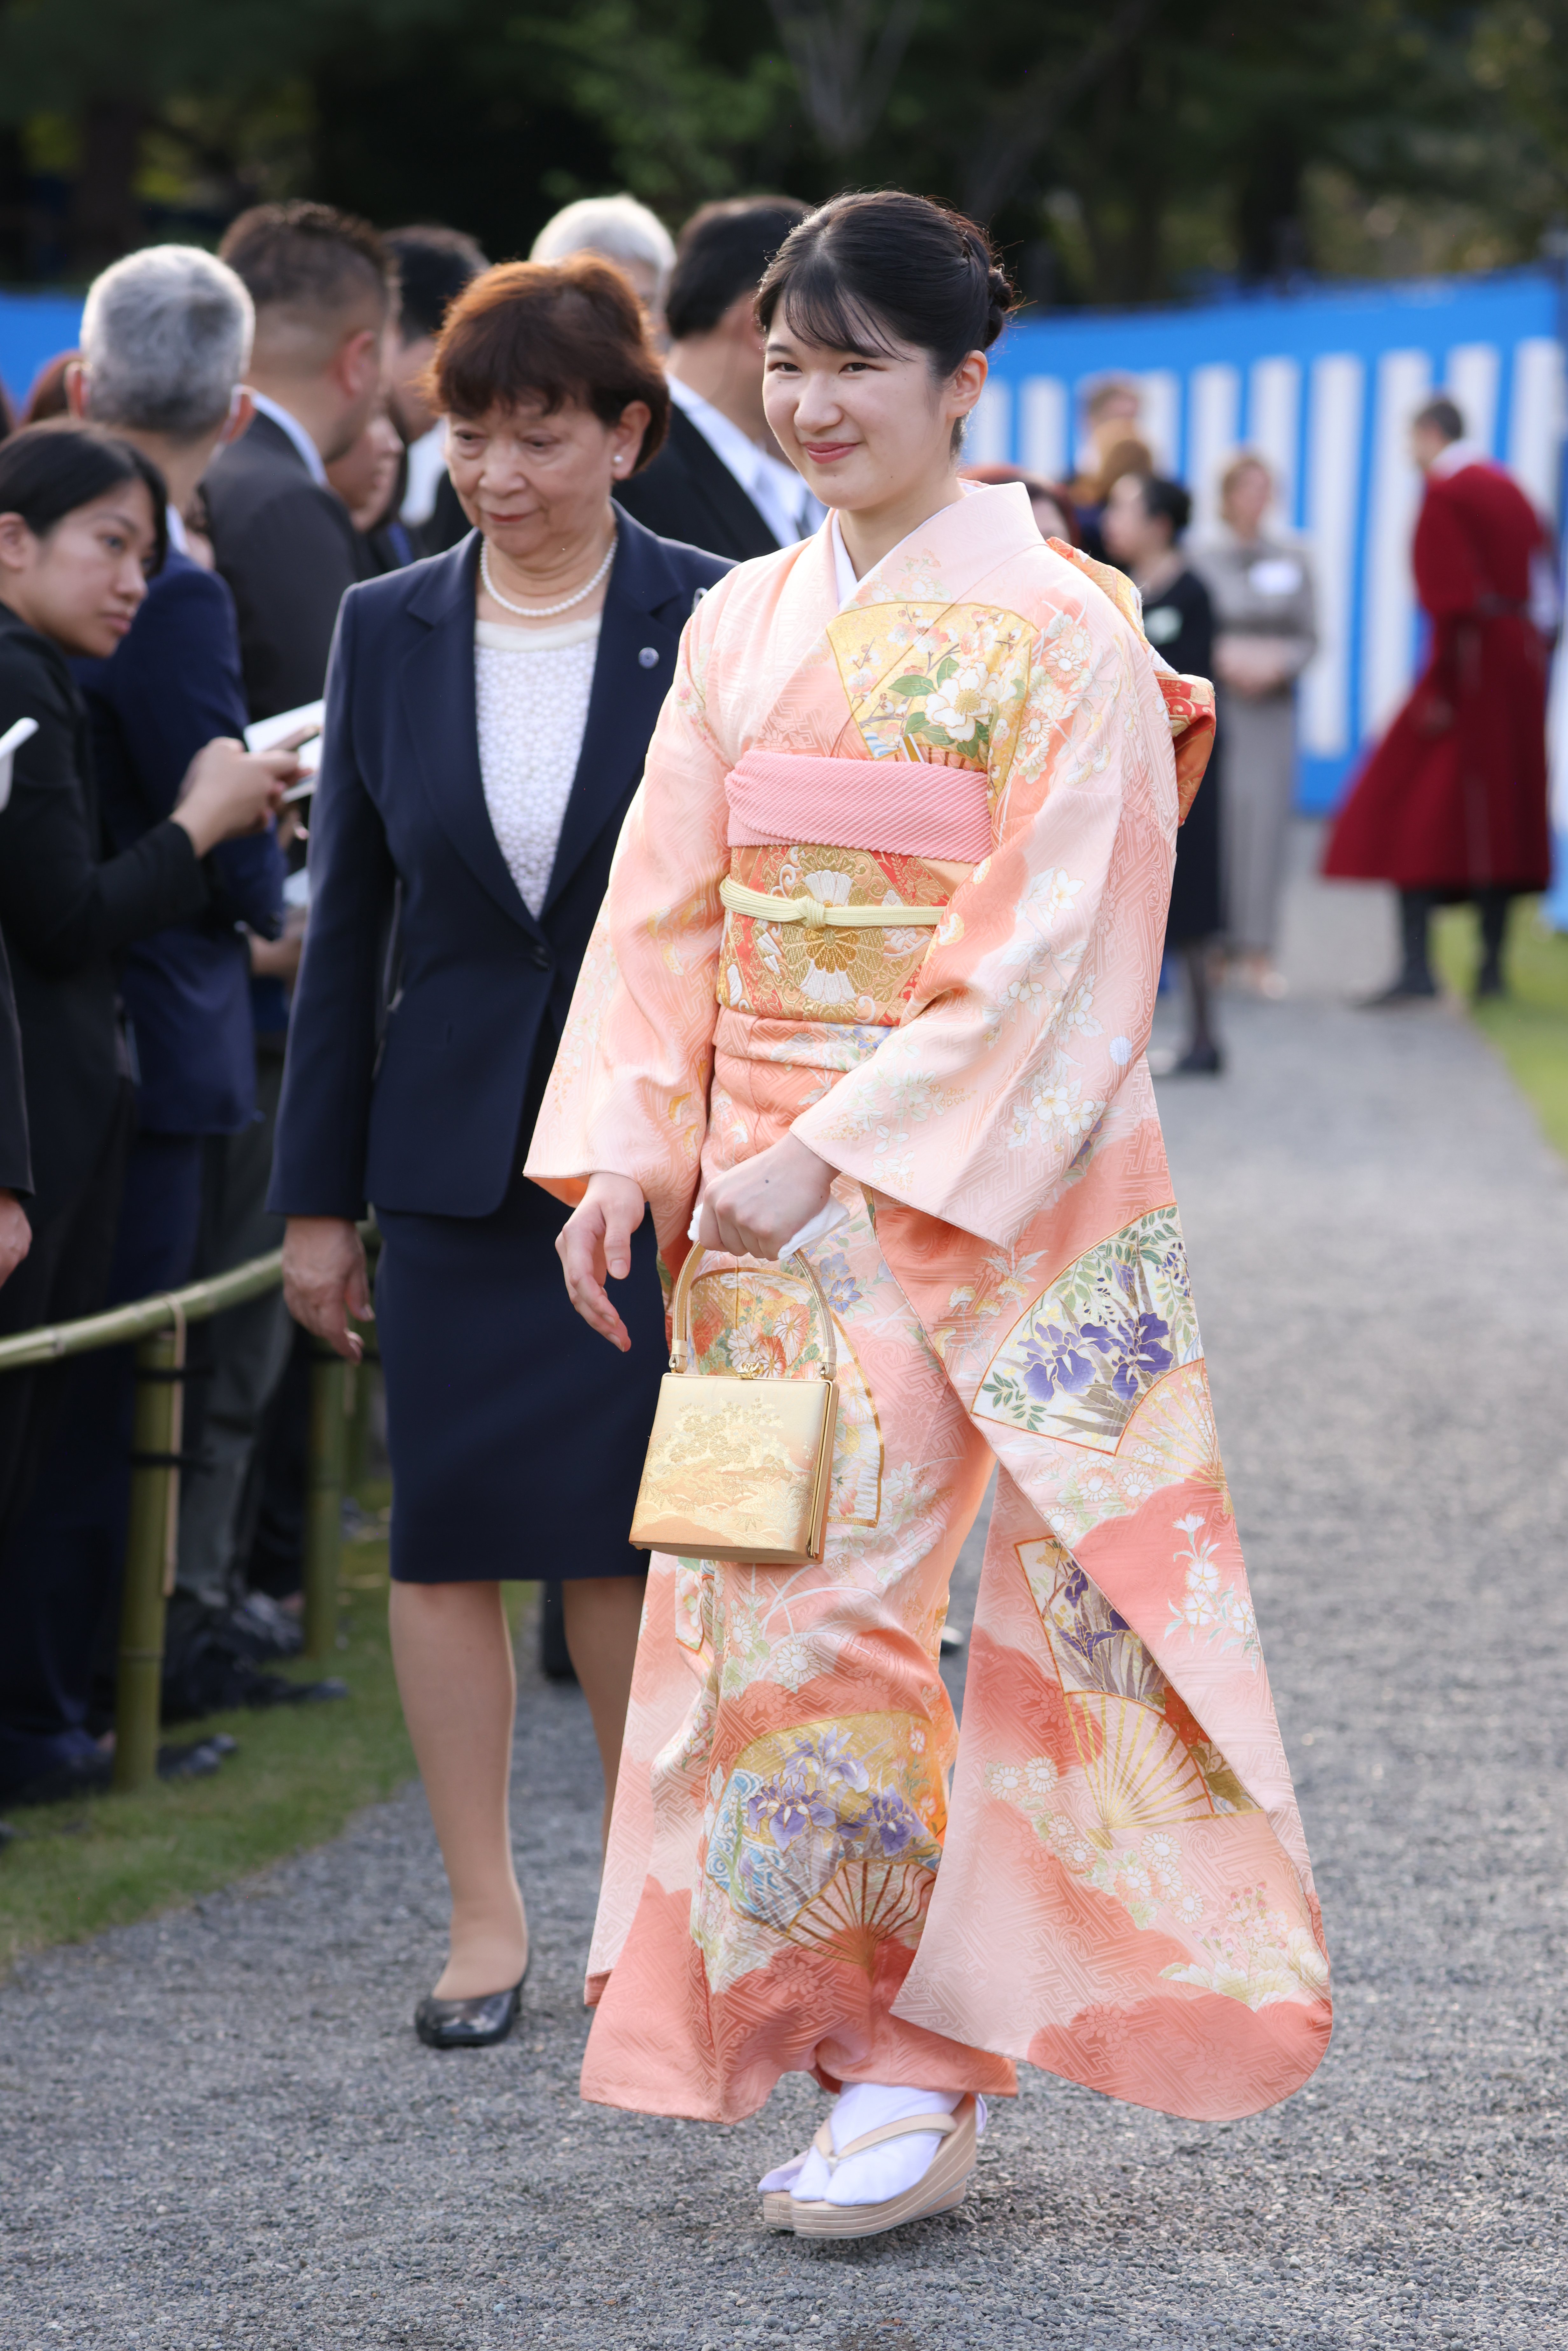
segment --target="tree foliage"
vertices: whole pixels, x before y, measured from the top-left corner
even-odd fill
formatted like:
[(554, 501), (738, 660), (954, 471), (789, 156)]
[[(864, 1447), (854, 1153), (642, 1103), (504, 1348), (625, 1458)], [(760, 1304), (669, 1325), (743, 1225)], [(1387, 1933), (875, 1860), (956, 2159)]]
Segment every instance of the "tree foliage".
[(990, 221), (1037, 299), (1121, 303), (1168, 297), (1211, 279), (1283, 280), (1314, 269), (1439, 266), (1523, 257), (1564, 210), (1568, 156), (1567, 0), (1315, 0), (1311, 10), (1261, 10), (1253, 0), (0, 0), (0, 267), (14, 277), (40, 267), (39, 190), (53, 202), (57, 232), (44, 265), (80, 275), (141, 235), (211, 231), (257, 194), (312, 193), (390, 222), (434, 216), (471, 227), (497, 255), (524, 251), (541, 220), (573, 194), (628, 186), (674, 222), (706, 197), (762, 186), (820, 197), (842, 185), (894, 183), (947, 196)]

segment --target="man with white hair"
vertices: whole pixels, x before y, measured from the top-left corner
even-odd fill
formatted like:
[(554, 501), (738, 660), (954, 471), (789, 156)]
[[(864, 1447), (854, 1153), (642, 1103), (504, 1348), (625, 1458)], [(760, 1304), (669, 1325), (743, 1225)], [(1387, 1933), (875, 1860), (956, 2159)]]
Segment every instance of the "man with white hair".
[[(250, 360), (255, 312), (247, 289), (231, 267), (197, 248), (166, 245), (131, 254), (103, 273), (89, 290), (81, 332), (82, 357), (67, 377), (73, 413), (117, 431), (157, 463), (169, 487), (170, 552), (123, 642), (110, 659), (73, 664), (87, 701), (103, 819), (113, 852), (125, 851), (171, 812), (193, 756), (213, 737), (241, 737), (248, 717), (235, 604), (226, 583), (189, 554), (183, 519), (216, 451), (246, 429), (252, 404), (242, 381)], [(283, 859), (273, 831), (221, 844), (206, 862), (214, 900), (209, 913), (135, 943), (125, 953), (120, 985), (135, 1050), (138, 1122), (120, 1218), (110, 1298), (122, 1301), (181, 1286), (193, 1272), (208, 1165), (257, 1131), (257, 1062), (252, 1029), (250, 939), (276, 940), (282, 927)], [(114, 1546), (123, 1541), (131, 1395), (130, 1367), (117, 1353), (84, 1359), (104, 1389), (79, 1420), (70, 1496), (53, 1540)]]
[(581, 250), (594, 253), (614, 263), (630, 280), (655, 330), (663, 333), (665, 293), (675, 259), (675, 246), (668, 230), (648, 208), (626, 193), (576, 201), (553, 216), (537, 236), (530, 252), (531, 260), (554, 263)]

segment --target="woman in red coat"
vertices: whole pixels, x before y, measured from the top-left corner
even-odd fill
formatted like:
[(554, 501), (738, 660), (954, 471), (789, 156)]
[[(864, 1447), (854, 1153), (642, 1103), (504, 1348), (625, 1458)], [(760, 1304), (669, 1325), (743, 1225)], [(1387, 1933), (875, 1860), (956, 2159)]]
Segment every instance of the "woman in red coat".
[(1533, 506), (1507, 473), (1463, 440), (1463, 419), (1453, 402), (1439, 397), (1419, 412), (1412, 429), (1413, 452), (1427, 478), (1412, 561), (1417, 595), (1433, 625), (1428, 662), (1410, 697), (1361, 773), (1333, 827), (1322, 869), (1329, 877), (1391, 881), (1400, 891), (1404, 963), (1399, 977), (1374, 1004), (1393, 1005), (1437, 993), (1427, 957), (1428, 916), (1436, 904), (1472, 898), (1479, 907), (1483, 948), (1477, 998), (1503, 993), (1501, 956), (1509, 898), (1545, 889), (1550, 874), (1545, 740), (1547, 644), (1531, 617), (1532, 567), (1550, 553), (1545, 528)]

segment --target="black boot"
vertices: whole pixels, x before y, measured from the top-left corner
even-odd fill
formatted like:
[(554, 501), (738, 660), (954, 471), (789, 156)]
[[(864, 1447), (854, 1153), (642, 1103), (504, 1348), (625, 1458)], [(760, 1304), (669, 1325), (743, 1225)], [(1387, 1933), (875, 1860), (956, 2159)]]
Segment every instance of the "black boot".
[(1507, 992), (1502, 959), (1511, 893), (1499, 889), (1490, 888), (1477, 892), (1482, 954), (1474, 990), (1476, 1002), (1503, 997)]
[(1429, 918), (1436, 900), (1433, 893), (1421, 891), (1400, 891), (1400, 914), (1402, 967), (1398, 979), (1388, 988), (1363, 1000), (1362, 1008), (1383, 1008), (1435, 998), (1439, 991), (1430, 967), (1428, 950)]

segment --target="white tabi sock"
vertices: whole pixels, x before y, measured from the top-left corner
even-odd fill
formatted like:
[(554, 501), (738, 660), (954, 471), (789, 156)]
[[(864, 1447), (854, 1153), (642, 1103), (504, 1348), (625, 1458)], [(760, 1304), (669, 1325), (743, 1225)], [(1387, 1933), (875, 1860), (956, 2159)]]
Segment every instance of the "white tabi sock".
[[(795, 2178), (787, 2183), (798, 2199), (847, 2205), (880, 2203), (908, 2190), (924, 2176), (943, 2140), (937, 2133), (910, 2133), (841, 2162), (832, 2170), (814, 2148), (807, 2153)], [(835, 2151), (885, 2124), (920, 2114), (952, 2114), (960, 2104), (964, 2094), (870, 2084), (848, 2085), (833, 2108), (829, 2121)]]

